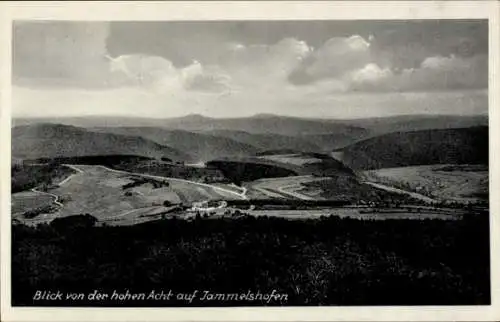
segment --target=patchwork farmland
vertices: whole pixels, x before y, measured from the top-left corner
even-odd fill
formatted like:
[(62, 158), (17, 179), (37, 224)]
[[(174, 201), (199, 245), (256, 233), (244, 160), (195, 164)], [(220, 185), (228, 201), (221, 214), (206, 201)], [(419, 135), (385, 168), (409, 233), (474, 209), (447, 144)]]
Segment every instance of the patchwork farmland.
[(488, 174), (488, 167), (485, 165), (430, 165), (426, 166), (417, 166), (379, 169), (377, 170), (365, 171), (363, 174), (368, 180), (396, 186), (400, 188), (419, 193), (442, 201), (466, 203), (471, 202), (479, 202), (488, 200), (488, 187), (489, 183)]
[[(49, 213), (41, 213), (34, 219), (23, 219), (27, 223), (33, 223), (46, 222), (58, 218), (87, 213), (91, 214), (100, 221), (116, 223), (118, 221), (126, 223), (144, 221), (143, 217), (157, 216), (172, 210), (171, 205), (182, 204), (189, 205), (196, 202), (226, 198), (237, 198), (238, 194), (220, 187), (212, 187), (208, 185), (184, 180), (139, 174), (135, 174), (119, 171), (96, 165), (66, 165), (80, 172), (64, 180), (54, 189), (49, 193), (59, 197), (62, 205)], [(14, 201), (13, 206), (13, 212), (24, 212), (36, 207), (51, 205), (55, 200), (48, 195), (24, 192), (13, 195)]]

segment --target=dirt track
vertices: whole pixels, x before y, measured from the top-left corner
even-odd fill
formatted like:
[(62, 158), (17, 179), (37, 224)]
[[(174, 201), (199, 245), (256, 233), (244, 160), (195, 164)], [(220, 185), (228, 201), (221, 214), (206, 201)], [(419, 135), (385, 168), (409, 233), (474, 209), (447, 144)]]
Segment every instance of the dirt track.
[(325, 178), (317, 178), (310, 175), (306, 175), (302, 176), (293, 176), (277, 178), (269, 178), (257, 180), (250, 184), (250, 189), (253, 189), (269, 197), (274, 198), (288, 198), (306, 200), (316, 200), (320, 199), (299, 192), (298, 190), (302, 188), (302, 183), (310, 182), (318, 180), (322, 180)]

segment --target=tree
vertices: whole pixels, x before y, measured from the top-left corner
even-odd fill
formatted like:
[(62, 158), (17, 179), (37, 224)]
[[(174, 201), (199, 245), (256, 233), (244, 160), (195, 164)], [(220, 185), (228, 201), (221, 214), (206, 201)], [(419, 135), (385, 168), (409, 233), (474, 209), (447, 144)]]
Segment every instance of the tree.
[(67, 230), (65, 229), (85, 228), (89, 228), (94, 227), (98, 220), (93, 216), (89, 214), (82, 215), (78, 215), (70, 216), (59, 218), (54, 219), (50, 225), (57, 229), (62, 229)]

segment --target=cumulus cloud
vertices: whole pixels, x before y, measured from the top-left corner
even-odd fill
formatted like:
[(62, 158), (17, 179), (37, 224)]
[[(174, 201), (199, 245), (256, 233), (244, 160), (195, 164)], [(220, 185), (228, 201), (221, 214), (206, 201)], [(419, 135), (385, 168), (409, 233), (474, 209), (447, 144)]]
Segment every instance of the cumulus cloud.
[(286, 38), (274, 44), (270, 45), (251, 45), (247, 46), (236, 43), (228, 44), (218, 63), (223, 68), (230, 74), (238, 85), (247, 86), (262, 86), (272, 83), (283, 83), (287, 82), (288, 75), (312, 52), (312, 48), (308, 46), (306, 42), (293, 38)]
[(381, 65), (376, 61), (377, 55), (373, 55), (371, 43), (377, 41), (372, 35), (367, 40), (360, 36), (355, 35), (350, 37), (341, 37), (331, 38), (316, 50), (310, 51), (308, 56), (290, 73), (290, 82), (299, 86), (305, 85), (342, 92), (351, 90), (356, 91), (395, 91), (399, 92), (473, 89), (486, 88), (488, 75), (487, 55), (481, 54), (470, 56), (458, 56), (454, 55), (444, 56), (437, 55), (424, 58), (416, 68), (401, 68), (385, 64)]
[(203, 67), (201, 64), (197, 63), (196, 68), (197, 66), (196, 72), (190, 77), (185, 80), (185, 88), (188, 90), (204, 92), (215, 93), (224, 93), (231, 90), (232, 86), (232, 80), (231, 76), (230, 76), (217, 66), (209, 66)]
[(109, 65), (110, 77), (116, 85), (133, 85), (142, 86), (146, 88), (179, 88), (181, 85), (179, 79), (179, 73), (171, 62), (161, 57), (142, 55), (125, 55), (115, 58), (108, 57), (109, 61)]
[(370, 83), (382, 81), (388, 78), (393, 76), (392, 71), (388, 68), (380, 68), (377, 64), (371, 63), (359, 70), (356, 70), (349, 75), (352, 82), (359, 83)]
[(106, 44), (110, 31), (108, 24), (99, 22), (41, 22), (37, 23), (16, 23), (14, 27), (14, 83), (19, 85), (49, 87), (112, 88), (122, 86), (135, 86), (154, 91), (198, 91), (212, 93), (251, 91), (285, 91), (291, 86), (308, 87), (303, 90), (308, 93), (310, 86), (333, 91), (414, 91), (483, 88), (487, 87), (487, 57), (483, 54), (468, 56), (429, 56), (413, 67), (400, 68), (380, 60), (380, 56), (373, 52), (382, 50), (375, 36), (364, 37), (357, 35), (330, 38), (315, 49), (304, 41), (294, 38), (285, 38), (273, 44), (248, 44), (235, 42), (221, 43), (218, 59), (209, 63), (194, 61), (186, 66), (175, 66), (167, 57), (147, 54), (125, 54), (112, 58), (108, 53)]
[(229, 82), (229, 76), (215, 68), (202, 66), (199, 62), (195, 61), (190, 65), (180, 68), (175, 67), (172, 62), (163, 57), (143, 54), (130, 54), (113, 57), (109, 55), (106, 46), (106, 40), (109, 34), (109, 27), (108, 23), (92, 22), (47, 22), (33, 23), (17, 23), (14, 28), (14, 75), (13, 80), (15, 84), (33, 87), (53, 87), (96, 88), (100, 89), (124, 86), (137, 86), (145, 90), (160, 91), (175, 91), (184, 90), (216, 92), (225, 90)]
[(290, 80), (296, 84), (302, 84), (312, 82), (326, 78), (340, 78), (346, 73), (352, 70), (366, 65), (370, 60), (370, 43), (358, 34), (350, 37), (334, 37), (325, 42), (321, 47), (316, 50), (300, 65), (296, 68), (290, 76)]
[(484, 54), (471, 57), (457, 57), (453, 55), (448, 57), (435, 56), (424, 59), (418, 68), (414, 68), (404, 69), (396, 73), (386, 68), (382, 69), (374, 64), (369, 64), (362, 69), (352, 73), (349, 87), (354, 90), (363, 91), (426, 91), (447, 90), (474, 89), (487, 88), (488, 76), (487, 58)]
[(157, 56), (139, 55), (124, 55), (116, 58), (109, 57), (110, 65), (111, 79), (118, 85), (138, 86), (145, 90), (150, 90), (160, 92), (188, 90), (210, 92), (221, 92), (225, 90), (229, 87), (230, 77), (226, 75), (219, 69), (215, 67), (210, 67), (206, 68), (197, 61), (183, 68), (177, 68), (168, 60), (162, 57)]

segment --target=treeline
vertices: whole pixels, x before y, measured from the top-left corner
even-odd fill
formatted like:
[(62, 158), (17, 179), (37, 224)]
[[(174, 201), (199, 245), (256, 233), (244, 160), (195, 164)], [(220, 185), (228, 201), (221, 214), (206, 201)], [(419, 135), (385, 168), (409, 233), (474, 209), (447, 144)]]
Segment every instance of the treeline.
[(221, 171), (213, 168), (202, 168), (190, 167), (177, 163), (173, 163), (171, 159), (163, 157), (159, 160), (147, 157), (134, 155), (99, 155), (97, 156), (85, 156), (69, 157), (47, 158), (41, 158), (30, 161), (35, 163), (72, 164), (101, 165), (111, 168), (119, 170), (149, 174), (161, 176), (179, 178), (189, 180), (207, 182), (225, 182), (227, 181)]
[(351, 204), (351, 202), (344, 200), (335, 199), (327, 200), (313, 200), (291, 199), (264, 198), (262, 199), (240, 200), (237, 199), (233, 200), (226, 200), (226, 202), (229, 206), (233, 206), (242, 207), (253, 205), (258, 209), (278, 206), (285, 209), (291, 208), (292, 209), (306, 209), (322, 207), (337, 207), (346, 206)]
[(136, 187), (146, 184), (150, 184), (152, 185), (154, 189), (156, 189), (169, 186), (169, 183), (166, 181), (160, 181), (156, 179), (149, 178), (143, 177), (131, 177), (132, 181), (122, 186), (122, 190), (125, 190)]
[(265, 160), (260, 163), (241, 161), (215, 160), (213, 161), (207, 162), (207, 166), (219, 169), (230, 181), (238, 185), (245, 181), (252, 181), (264, 178), (268, 178), (292, 176), (298, 175), (297, 172), (283, 167), (270, 164), (264, 164)]
[(37, 165), (23, 164), (13, 164), (11, 168), (11, 189), (12, 193), (23, 191), (38, 187), (43, 190), (52, 185), (57, 183), (73, 173), (73, 170), (55, 163), (48, 164), (41, 164)]
[(124, 163), (124, 162), (110, 166), (111, 167), (118, 170), (148, 174), (167, 177), (177, 178), (201, 182), (227, 182), (227, 180), (224, 176), (221, 171), (213, 168), (207, 168), (187, 167), (189, 166), (160, 163), (152, 161), (141, 161), (139, 162), (134, 162)]
[[(125, 227), (94, 227), (96, 220), (91, 215), (55, 220), (51, 225), (41, 225), (36, 228), (19, 225), (12, 226), (12, 305), (158, 306), (305, 305), (469, 305), (490, 303), (489, 225), (487, 216), (467, 216), (461, 221), (427, 220), (400, 220), (370, 221), (329, 217), (317, 220), (289, 221), (285, 219), (247, 216), (231, 219), (205, 219), (199, 217), (192, 221), (172, 219)], [(32, 301), (35, 290), (47, 290), (67, 292), (110, 292), (146, 292), (170, 289), (174, 292), (192, 293), (195, 289), (219, 293), (276, 292), (289, 295), (286, 301), (264, 303), (260, 301), (218, 301), (204, 302), (197, 299), (191, 304), (180, 301)]]
[(110, 166), (117, 165), (123, 163), (130, 163), (144, 161), (155, 160), (148, 157), (143, 156), (131, 155), (92, 155), (90, 156), (82, 156), (66, 157), (44, 158), (40, 158), (33, 160), (28, 160), (27, 162), (41, 163), (60, 164), (72, 164), (95, 165), (99, 165)]

